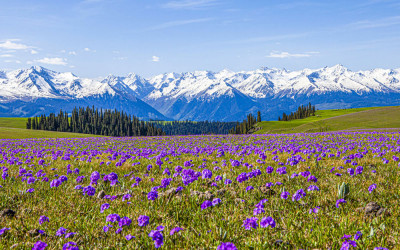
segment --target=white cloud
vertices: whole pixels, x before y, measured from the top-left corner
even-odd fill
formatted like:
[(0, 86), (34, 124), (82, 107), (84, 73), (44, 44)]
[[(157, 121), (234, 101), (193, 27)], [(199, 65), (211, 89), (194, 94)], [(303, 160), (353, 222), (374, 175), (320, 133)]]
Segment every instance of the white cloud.
[(22, 62), (18, 60), (4, 60), (4, 62), (9, 63), (14, 63), (19, 64)]
[(392, 17), (387, 17), (382, 19), (374, 20), (367, 20), (361, 21), (354, 23), (350, 24), (350, 27), (354, 27), (356, 29), (363, 29), (378, 28), (391, 26), (398, 25), (400, 24), (400, 16), (390, 16)]
[(74, 56), (78, 54), (74, 51), (71, 51), (67, 53), (70, 55), (74, 55)]
[(38, 54), (38, 51), (37, 51), (33, 49), (29, 52), (32, 54)]
[(14, 57), (14, 55), (8, 54), (3, 54), (1, 55), (0, 56), (2, 58), (7, 58)]
[(152, 56), (152, 61), (155, 62), (159, 62), (160, 58), (156, 56)]
[(215, 0), (182, 0), (178, 1), (171, 1), (163, 5), (164, 8), (179, 9), (195, 9), (213, 6), (219, 4), (219, 1)]
[(17, 43), (21, 40), (17, 39), (9, 39), (2, 42), (0, 42), (0, 48), (10, 50), (24, 50), (32, 48), (32, 47), (21, 43)]
[(57, 57), (51, 58), (46, 57), (38, 60), (34, 60), (37, 62), (45, 64), (54, 65), (63, 65), (63, 66), (67, 65), (66, 59), (65, 58), (61, 58)]
[(320, 52), (311, 52), (301, 53), (297, 53), (281, 52), (273, 51), (266, 57), (273, 58), (297, 58), (306, 57), (310, 57), (314, 54), (318, 54)]
[(162, 29), (179, 26), (190, 24), (197, 23), (207, 22), (213, 20), (212, 18), (203, 18), (199, 19), (195, 19), (183, 20), (174, 21), (163, 23), (159, 25), (151, 27), (150, 30), (157, 30)]
[(85, 50), (83, 51), (90, 52), (96, 52), (96, 50), (93, 50), (87, 47), (83, 49)]

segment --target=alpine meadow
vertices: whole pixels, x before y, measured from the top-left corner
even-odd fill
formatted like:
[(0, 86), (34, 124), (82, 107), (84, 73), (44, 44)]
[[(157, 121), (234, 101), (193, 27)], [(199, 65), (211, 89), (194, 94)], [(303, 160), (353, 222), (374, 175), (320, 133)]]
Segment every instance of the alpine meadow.
[(65, 250), (120, 249), (196, 249), (235, 250), (282, 249), (342, 250), (361, 249), (381, 250), (400, 249), (400, 46), (400, 5), (397, 0), (309, 1), (279, 0), (264, 1), (212, 0), (103, 0), (39, 1), (17, 0), (1, 3), (0, 15), (0, 249)]

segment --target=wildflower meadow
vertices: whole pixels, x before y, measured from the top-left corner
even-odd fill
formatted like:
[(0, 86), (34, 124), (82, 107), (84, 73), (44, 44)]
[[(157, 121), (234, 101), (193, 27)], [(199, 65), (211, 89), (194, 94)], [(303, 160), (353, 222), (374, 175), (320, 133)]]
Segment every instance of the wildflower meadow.
[(400, 134), (396, 132), (337, 132), (329, 133), (279, 135), (231, 135), (98, 138), (0, 140), (0, 249), (32, 249), (240, 249), (399, 249), (400, 155)]

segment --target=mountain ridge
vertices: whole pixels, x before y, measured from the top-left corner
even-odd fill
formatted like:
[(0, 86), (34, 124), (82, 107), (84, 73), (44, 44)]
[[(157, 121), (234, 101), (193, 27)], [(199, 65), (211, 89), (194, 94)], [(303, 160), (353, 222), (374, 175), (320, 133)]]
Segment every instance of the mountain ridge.
[(289, 112), (295, 109), (300, 105), (310, 102), (320, 108), (345, 108), (375, 105), (379, 106), (400, 104), (400, 69), (383, 69), (379, 68), (361, 71), (352, 71), (342, 65), (337, 65), (316, 69), (306, 69), (295, 71), (265, 67), (251, 71), (240, 71), (236, 72), (225, 69), (217, 72), (209, 71), (198, 71), (178, 73), (174, 72), (166, 73), (147, 78), (131, 73), (126, 76), (117, 76), (111, 75), (99, 80), (79, 77), (70, 72), (57, 72), (38, 66), (6, 72), (0, 70), (0, 115), (7, 115), (7, 112), (16, 116), (31, 115), (32, 111), (26, 112), (16, 112), (16, 110), (24, 111), (23, 105), (11, 105), (10, 103), (23, 102), (27, 105), (40, 99), (46, 112), (46, 100), (58, 100), (58, 105), (62, 105), (62, 101), (90, 105), (92, 103), (104, 107), (130, 109), (128, 107), (141, 106), (125, 112), (140, 112), (139, 117), (146, 119), (205, 120), (235, 121), (244, 119), (247, 113), (261, 111), (264, 119), (275, 119), (283, 112)]

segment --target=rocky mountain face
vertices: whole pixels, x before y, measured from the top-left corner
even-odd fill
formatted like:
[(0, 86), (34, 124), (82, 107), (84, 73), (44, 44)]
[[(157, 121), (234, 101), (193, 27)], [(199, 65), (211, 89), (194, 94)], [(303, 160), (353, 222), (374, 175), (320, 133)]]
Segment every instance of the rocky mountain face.
[(246, 114), (260, 110), (264, 120), (275, 120), (284, 112), (294, 111), (300, 105), (310, 102), (320, 109), (348, 108), (372, 106), (400, 105), (400, 69), (378, 69), (354, 72), (341, 65), (313, 70), (309, 69), (298, 71), (289, 71), (284, 69), (264, 68), (252, 71), (235, 72), (224, 70), (219, 72), (201, 71), (182, 73), (169, 73), (158, 75), (148, 79), (132, 74), (123, 77), (111, 75), (102, 80), (80, 78), (70, 73), (59, 73), (40, 67), (33, 67), (29, 69), (6, 72), (0, 71), (0, 116), (30, 116), (42, 113), (58, 112), (60, 108), (69, 110), (76, 106), (91, 106), (123, 110), (144, 119), (205, 120), (234, 121), (245, 119)]

